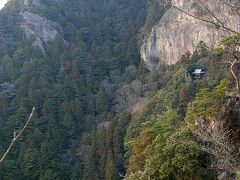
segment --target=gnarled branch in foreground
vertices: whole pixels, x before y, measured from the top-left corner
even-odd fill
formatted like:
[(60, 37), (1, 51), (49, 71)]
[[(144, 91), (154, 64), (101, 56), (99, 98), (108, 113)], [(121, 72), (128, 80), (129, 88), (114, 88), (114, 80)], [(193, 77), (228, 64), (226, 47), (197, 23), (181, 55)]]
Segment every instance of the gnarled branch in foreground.
[(0, 160), (0, 164), (4, 161), (12, 148), (21, 135), (27, 127), (29, 124), (33, 116), (35, 109), (35, 107), (33, 107), (28, 119), (24, 126), (18, 134), (17, 135), (15, 131), (14, 134), (14, 136), (8, 148), (1, 158)]

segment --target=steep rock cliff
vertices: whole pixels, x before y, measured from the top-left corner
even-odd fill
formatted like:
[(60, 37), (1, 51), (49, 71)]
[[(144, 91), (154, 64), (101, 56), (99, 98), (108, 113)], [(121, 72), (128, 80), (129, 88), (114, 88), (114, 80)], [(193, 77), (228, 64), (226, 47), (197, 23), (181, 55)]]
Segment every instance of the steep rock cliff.
[[(28, 40), (32, 41), (32, 45), (41, 49), (44, 55), (45, 53), (44, 44), (46, 44), (49, 42), (54, 40), (57, 35), (57, 34), (61, 34), (62, 28), (55, 22), (53, 22), (45, 17), (34, 13), (34, 12), (29, 11), (29, 8), (36, 6), (42, 9), (44, 8), (44, 3), (40, 0), (24, 0), (23, 3), (25, 7), (20, 13), (22, 17), (22, 21), (20, 23), (21, 28), (24, 32), (25, 36)], [(56, 0), (56, 2), (61, 2), (60, 0)]]
[(58, 32), (56, 29), (57, 25), (52, 22), (48, 20), (44, 17), (42, 17), (36, 14), (31, 13), (26, 11), (27, 12), (23, 12), (19, 13), (21, 14), (23, 18), (23, 22), (21, 23), (21, 27), (23, 30), (27, 39), (29, 39), (33, 38), (33, 44), (34, 46), (38, 46), (42, 51), (43, 52), (45, 52), (43, 45), (43, 43), (48, 43), (46, 42), (54, 40)]
[[(221, 28), (217, 28), (217, 27), (211, 24), (194, 18), (181, 12), (173, 7), (171, 7), (163, 16), (157, 24), (153, 27), (150, 35), (145, 41), (141, 48), (141, 57), (145, 62), (149, 70), (154, 70), (158, 68), (160, 64), (174, 64), (180, 59), (182, 55), (188, 51), (193, 52), (200, 41), (204, 41), (208, 46), (216, 45), (219, 40), (225, 36), (229, 34), (229, 32)], [(207, 1), (209, 2), (204, 2), (208, 8), (212, 11), (217, 18), (223, 22), (226, 26), (239, 32), (240, 28), (239, 16), (230, 7), (223, 4), (218, 1), (212, 0)], [(193, 15), (212, 21), (216, 20), (204, 7), (199, 4), (199, 1), (195, 0), (190, 1), (186, 0), (173, 0), (174, 5)]]
[(41, 0), (25, 0), (24, 3), (25, 6), (28, 7), (32, 5), (39, 6), (41, 6)]

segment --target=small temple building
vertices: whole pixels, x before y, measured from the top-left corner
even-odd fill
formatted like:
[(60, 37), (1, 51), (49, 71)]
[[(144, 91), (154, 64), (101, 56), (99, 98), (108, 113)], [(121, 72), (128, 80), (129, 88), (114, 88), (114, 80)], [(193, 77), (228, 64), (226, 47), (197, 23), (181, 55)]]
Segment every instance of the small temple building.
[(202, 79), (204, 75), (206, 72), (202, 69), (195, 69), (192, 73), (194, 79)]

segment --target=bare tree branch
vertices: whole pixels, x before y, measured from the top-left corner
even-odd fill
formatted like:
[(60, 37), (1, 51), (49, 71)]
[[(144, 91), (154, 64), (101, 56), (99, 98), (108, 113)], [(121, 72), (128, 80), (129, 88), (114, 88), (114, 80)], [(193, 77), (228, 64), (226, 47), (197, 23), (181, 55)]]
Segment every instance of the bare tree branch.
[(238, 92), (239, 97), (240, 95), (240, 89), (239, 84), (239, 80), (234, 70), (234, 67), (237, 63), (237, 59), (235, 59), (232, 63), (231, 61), (230, 70), (234, 78), (236, 83), (236, 87)]
[(237, 42), (228, 43), (224, 45), (224, 42), (223, 45), (224, 52), (223, 57), (225, 64), (228, 64), (229, 66), (229, 70), (233, 77), (235, 81), (236, 85), (237, 92), (239, 97), (240, 97), (240, 85), (239, 76), (236, 71), (236, 67), (240, 62), (240, 36), (236, 38), (239, 39), (235, 41)]
[(217, 160), (221, 162), (217, 165), (219, 169), (222, 169), (230, 171), (229, 172), (235, 173), (240, 169), (239, 148), (237, 151), (236, 147), (237, 148), (239, 144), (233, 144), (232, 142), (232, 138), (233, 132), (229, 130), (227, 129), (229, 128), (216, 128), (219, 130), (214, 129), (214, 124), (209, 126), (206, 125), (206, 124), (202, 124), (194, 131), (200, 139), (201, 140), (201, 144), (200, 146), (202, 150), (214, 156)]
[[(170, 1), (172, 0), (165, 0), (165, 5), (172, 7), (177, 10), (191, 17), (204, 22), (209, 23), (217, 27), (218, 28), (220, 28), (237, 35), (240, 35), (240, 32), (235, 31), (235, 30), (230, 28), (225, 25), (224, 24), (220, 19), (216, 17), (212, 11), (205, 5), (200, 1), (199, 1), (201, 5), (204, 9), (208, 11), (208, 12), (217, 22), (212, 21), (193, 14), (175, 5)], [(231, 8), (235, 7), (236, 6), (231, 5), (229, 5)], [(234, 6), (232, 7), (230, 6)], [(237, 10), (237, 7), (236, 8)]]
[(222, 26), (224, 26), (224, 24), (211, 10), (200, 0), (198, 0), (199, 2), (202, 6), (215, 20)]
[(26, 129), (30, 122), (34, 113), (35, 109), (35, 107), (33, 107), (28, 119), (24, 126), (18, 134), (17, 135), (15, 131), (13, 137), (13, 138), (8, 148), (1, 158), (0, 160), (0, 164), (4, 161), (7, 156), (14, 145), (24, 131)]
[(223, 0), (219, 0), (221, 3), (229, 7), (233, 10), (240, 16), (240, 8), (233, 5), (229, 3), (227, 3), (227, 2)]
[(205, 152), (213, 156), (211, 167), (227, 171), (232, 174), (236, 174), (240, 168), (240, 149), (239, 134), (238, 130), (240, 126), (238, 121), (240, 121), (239, 117), (240, 113), (239, 109), (240, 105), (239, 97), (233, 97), (231, 98), (227, 98), (222, 105), (218, 115), (212, 117), (207, 121), (201, 118), (197, 118), (195, 122), (197, 127), (193, 128), (189, 127), (197, 136), (199, 138), (200, 148)]

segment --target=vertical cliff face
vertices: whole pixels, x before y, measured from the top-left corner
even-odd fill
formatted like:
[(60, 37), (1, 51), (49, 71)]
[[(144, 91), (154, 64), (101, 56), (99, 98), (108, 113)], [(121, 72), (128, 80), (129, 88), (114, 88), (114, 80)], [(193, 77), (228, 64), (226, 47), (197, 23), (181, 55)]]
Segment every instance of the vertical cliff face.
[[(24, 33), (26, 38), (31, 41), (33, 46), (36, 47), (40, 48), (40, 49), (44, 55), (45, 54), (45, 50), (44, 45), (54, 40), (57, 35), (61, 33), (59, 32), (63, 30), (62, 29), (57, 23), (50, 20), (43, 16), (41, 16), (33, 12), (29, 11), (32, 7), (37, 7), (41, 9), (42, 9), (46, 8), (42, 0), (23, 0), (24, 8), (21, 10), (20, 15), (22, 17), (22, 21), (20, 23), (21, 29), (22, 29)], [(62, 2), (62, 0), (54, 0), (58, 3)]]
[[(163, 16), (159, 22), (153, 27), (150, 35), (145, 41), (141, 48), (141, 54), (142, 58), (145, 62), (149, 70), (154, 70), (158, 68), (160, 64), (174, 64), (180, 59), (182, 55), (188, 51), (193, 52), (200, 41), (204, 41), (209, 46), (218, 44), (216, 43), (225, 36), (229, 34), (229, 32), (221, 28), (217, 28), (217, 27), (209, 23), (201, 21), (183, 13), (175, 8), (171, 7)], [(206, 6), (213, 12), (216, 17), (228, 27), (236, 31), (240, 31), (240, 27), (239, 16), (230, 7), (223, 4), (218, 1), (213, 0), (209, 0)], [(190, 1), (186, 0), (174, 0), (174, 5), (193, 15), (212, 21), (217, 21), (204, 7), (199, 4), (199, 1), (195, 0)]]

